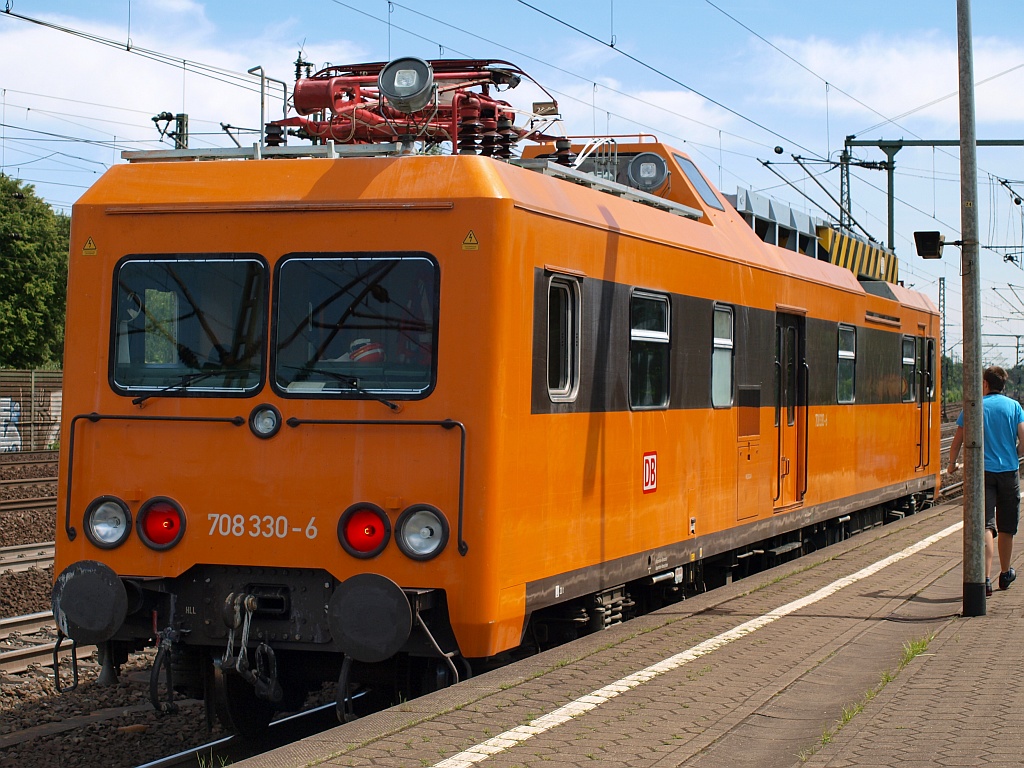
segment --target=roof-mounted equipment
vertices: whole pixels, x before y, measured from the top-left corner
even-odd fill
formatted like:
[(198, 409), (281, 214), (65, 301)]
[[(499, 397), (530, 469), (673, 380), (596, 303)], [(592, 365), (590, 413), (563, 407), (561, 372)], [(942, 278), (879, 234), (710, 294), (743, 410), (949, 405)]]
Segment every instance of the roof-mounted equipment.
[(425, 108), (434, 98), (434, 77), (431, 65), (417, 58), (407, 57), (392, 61), (381, 71), (378, 80), (378, 90), (390, 106), (404, 114), (413, 114)]
[(513, 145), (532, 131), (514, 126), (515, 112), (509, 103), (496, 97), (495, 93), (515, 87), (526, 74), (513, 64), (499, 60), (423, 60), (407, 57), (384, 63), (326, 67), (310, 77), (301, 77), (294, 86), (294, 107), (299, 116), (276, 121), (275, 125), (298, 129), (297, 135), (320, 143), (330, 140), (340, 144), (368, 144), (400, 140), (408, 152), (413, 142), (421, 142), (426, 151), (448, 142), (453, 152), (511, 159)]
[(658, 154), (651, 152), (642, 152), (633, 157), (629, 162), (627, 168), (627, 176), (631, 185), (644, 192), (653, 192), (662, 186), (668, 178), (669, 173), (666, 161)]

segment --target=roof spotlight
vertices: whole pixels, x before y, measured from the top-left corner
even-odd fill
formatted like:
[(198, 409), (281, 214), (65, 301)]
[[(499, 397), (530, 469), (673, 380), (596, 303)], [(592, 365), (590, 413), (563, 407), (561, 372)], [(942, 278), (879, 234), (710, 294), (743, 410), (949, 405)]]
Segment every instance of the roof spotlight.
[(381, 94), (393, 108), (403, 113), (410, 114), (421, 110), (432, 100), (434, 88), (434, 78), (431, 64), (411, 56), (390, 61), (382, 70), (378, 78), (378, 87)]
[(627, 167), (627, 176), (631, 185), (645, 192), (651, 192), (662, 186), (668, 178), (668, 169), (667, 164), (663, 158), (653, 152), (642, 152), (632, 158)]

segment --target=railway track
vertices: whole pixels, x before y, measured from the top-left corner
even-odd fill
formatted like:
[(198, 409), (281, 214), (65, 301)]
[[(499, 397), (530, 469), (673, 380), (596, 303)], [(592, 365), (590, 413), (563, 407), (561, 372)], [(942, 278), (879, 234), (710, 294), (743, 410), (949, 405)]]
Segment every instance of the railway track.
[[(235, 762), (308, 737), (337, 726), (336, 703), (331, 703), (309, 709), (271, 722), (262, 738), (257, 742), (232, 735), (146, 764), (137, 768), (193, 768), (198, 765), (203, 766), (230, 765)], [(360, 717), (370, 714), (372, 710), (363, 700), (365, 695), (359, 691), (352, 698), (356, 714)]]
[(60, 452), (55, 449), (47, 449), (47, 450), (12, 452), (0, 453), (0, 464), (9, 464), (23, 462), (30, 462), (55, 461)]
[(58, 459), (58, 451), (45, 451), (26, 454), (11, 453), (5, 454), (0, 454), (0, 468), (23, 468), (31, 466), (51, 466), (56, 470)]
[(56, 484), (59, 479), (55, 476), (51, 477), (28, 478), (8, 479), (0, 480), (0, 488), (14, 488), (37, 485)]
[[(56, 645), (56, 627), (53, 615), (49, 612), (41, 612), (7, 619), (0, 619), (0, 673), (15, 674), (24, 672), (35, 666), (51, 666)], [(60, 652), (60, 658), (69, 658), (71, 654), (71, 644), (65, 641)], [(76, 652), (80, 660), (92, 652), (93, 646), (78, 648)]]
[(939, 493), (940, 496), (946, 499), (950, 499), (958, 497), (963, 494), (963, 481), (959, 481), (959, 482), (943, 485)]
[(0, 512), (46, 510), (51, 509), (56, 510), (56, 495), (23, 499), (6, 500), (0, 501)]
[(25, 571), (34, 568), (44, 569), (52, 565), (54, 556), (54, 542), (44, 542), (43, 543), (5, 547), (0, 547), (0, 572), (10, 571), (15, 572)]
[[(56, 506), (56, 498), (58, 451), (41, 451), (29, 453), (8, 453), (0, 454), (0, 512), (54, 510)], [(30, 492), (38, 487), (31, 498), (13, 498)]]
[[(52, 666), (56, 629), (51, 613), (43, 612), (0, 622), (0, 672), (16, 676), (27, 672), (31, 679), (46, 677), (40, 684), (52, 687)], [(248, 755), (233, 739), (222, 739), (212, 743), (147, 765), (151, 768), (228, 764)], [(19, 557), (13, 550), (42, 550), (53, 545), (44, 543), (26, 547), (0, 549), (0, 570), (26, 570), (32, 567), (44, 568), (52, 562), (52, 548), (47, 555), (37, 551), (35, 566), (29, 565), (30, 555)], [(56, 501), (52, 497), (6, 502), (0, 509), (21, 509), (54, 510)], [(942, 428), (941, 454), (943, 468), (952, 438), (951, 430)], [(0, 468), (16, 463), (55, 466), (53, 459), (9, 461), (0, 459)], [(2, 484), (8, 487), (26, 486), (56, 481), (51, 477)], [(943, 487), (942, 496), (948, 498), (960, 494), (961, 483), (953, 483)], [(324, 709), (324, 728), (337, 723), (332, 704)], [(94, 649), (84, 647), (77, 649), (78, 660), (87, 660)], [(71, 732), (78, 726), (73, 718), (65, 723), (54, 726)], [(201, 707), (200, 703), (189, 700), (177, 700), (186, 709)], [(125, 707), (108, 708), (110, 717), (124, 713)], [(65, 640), (61, 657), (70, 657), (70, 644)], [(108, 711), (101, 708), (88, 710), (94, 718)], [(135, 707), (147, 713), (151, 708), (148, 703)], [(12, 559), (18, 563), (14, 567), (6, 564)], [(63, 684), (71, 681), (62, 675)], [(57, 471), (51, 470), (46, 475), (55, 475)], [(25, 741), (33, 738), (26, 732)], [(15, 733), (7, 738), (18, 738)], [(269, 730), (277, 730), (273, 724)]]
[(5, 641), (13, 635), (35, 634), (47, 627), (54, 627), (54, 620), (51, 612), (40, 612), (7, 619), (0, 619), (0, 641)]

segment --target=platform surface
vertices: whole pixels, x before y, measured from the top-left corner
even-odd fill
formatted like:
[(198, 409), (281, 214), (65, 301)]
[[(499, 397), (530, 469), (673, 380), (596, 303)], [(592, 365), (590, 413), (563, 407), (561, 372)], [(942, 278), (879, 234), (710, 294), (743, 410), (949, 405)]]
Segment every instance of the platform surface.
[(605, 631), (235, 765), (247, 768), (293, 768), (313, 766), (382, 766), (400, 768), (553, 768), (557, 766), (679, 766), (743, 768), (871, 766), (1019, 766), (1024, 764), (1024, 578), (989, 598), (984, 617), (962, 618), (962, 506), (946, 504), (856, 536), (840, 544)]

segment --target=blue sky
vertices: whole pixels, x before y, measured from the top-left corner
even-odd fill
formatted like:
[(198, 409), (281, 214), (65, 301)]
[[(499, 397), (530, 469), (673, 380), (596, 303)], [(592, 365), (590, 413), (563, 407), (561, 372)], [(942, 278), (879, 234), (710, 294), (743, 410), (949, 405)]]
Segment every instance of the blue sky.
[[(847, 134), (863, 139), (958, 139), (956, 0), (754, 2), (750, 0), (593, 0), (587, 3), (519, 0), (491, 3), (364, 0), (308, 0), (303, 3), (173, 0), (90, 2), (63, 0), (2, 0), (0, 15), (0, 171), (30, 183), (56, 208), (66, 210), (125, 149), (158, 148), (162, 145), (152, 117), (163, 111), (189, 113), (192, 146), (231, 146), (220, 123), (254, 129), (259, 121), (258, 81), (245, 70), (262, 65), (269, 76), (291, 83), (298, 50), (316, 66), (387, 60), (395, 56), (500, 58), (515, 62), (558, 98), (568, 134), (648, 132), (689, 153), (713, 183), (729, 194), (740, 186), (776, 197), (815, 216), (838, 215), (833, 205), (790, 155), (818, 160), (812, 170), (838, 198), (839, 171), (823, 161), (836, 160)], [(1023, 209), (1000, 180), (1024, 194), (1024, 148), (978, 148), (979, 221), (982, 249), (984, 361), (1014, 365), (1017, 340), (996, 334), (1024, 335)], [(939, 229), (952, 241), (959, 238), (959, 152), (955, 148), (905, 148), (896, 155), (896, 248), (904, 281), (937, 301), (939, 277), (946, 279), (947, 348), (959, 356), (961, 300), (958, 248), (948, 247), (941, 261), (924, 262), (913, 253), (913, 230)], [(1009, 0), (975, 0), (972, 6), (978, 138), (1024, 139), (1024, 9)], [(856, 167), (852, 172), (853, 215), (876, 239), (886, 240), (885, 173)], [(515, 106), (528, 108), (540, 93), (526, 84), (505, 96)], [(879, 149), (856, 148), (855, 157), (868, 161), (885, 160)], [(35, 24), (27, 18), (94, 35), (98, 41)], [(768, 159), (797, 189), (786, 185), (759, 161)], [(281, 100), (271, 98), (266, 111), (280, 116)]]

